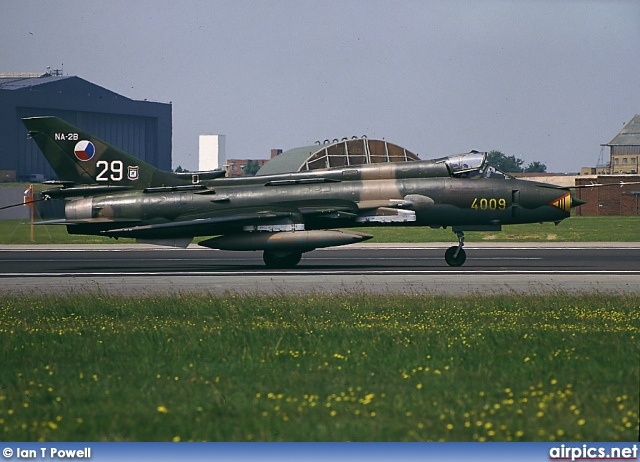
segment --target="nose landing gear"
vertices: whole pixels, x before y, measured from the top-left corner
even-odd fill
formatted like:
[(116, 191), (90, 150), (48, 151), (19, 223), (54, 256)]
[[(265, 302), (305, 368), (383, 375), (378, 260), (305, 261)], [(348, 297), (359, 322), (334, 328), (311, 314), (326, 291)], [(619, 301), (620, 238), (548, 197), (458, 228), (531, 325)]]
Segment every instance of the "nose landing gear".
[(463, 265), (466, 260), (466, 253), (463, 248), (464, 244), (464, 232), (460, 231), (455, 231), (458, 238), (458, 246), (453, 246), (447, 249), (445, 253), (445, 260), (448, 265), (454, 267), (458, 267)]

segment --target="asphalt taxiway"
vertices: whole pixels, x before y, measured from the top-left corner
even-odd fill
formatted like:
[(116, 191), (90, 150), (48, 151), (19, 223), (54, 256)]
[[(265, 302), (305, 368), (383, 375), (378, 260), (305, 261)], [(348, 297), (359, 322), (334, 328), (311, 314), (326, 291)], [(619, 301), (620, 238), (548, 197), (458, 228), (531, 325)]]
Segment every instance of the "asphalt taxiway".
[(224, 252), (191, 246), (187, 249), (173, 249), (142, 245), (0, 246), (0, 294), (59, 293), (75, 293), (94, 292), (133, 295), (180, 293), (256, 293), (273, 294), (296, 293), (337, 293), (357, 291), (372, 293), (451, 294), (455, 295), (505, 293), (541, 294), (546, 293), (611, 293), (640, 294), (640, 243), (470, 243), (465, 246), (468, 261), (459, 269), (447, 266), (443, 258), (444, 250), (451, 244), (377, 244), (365, 243), (308, 252), (295, 269), (271, 270), (262, 265), (261, 252)]

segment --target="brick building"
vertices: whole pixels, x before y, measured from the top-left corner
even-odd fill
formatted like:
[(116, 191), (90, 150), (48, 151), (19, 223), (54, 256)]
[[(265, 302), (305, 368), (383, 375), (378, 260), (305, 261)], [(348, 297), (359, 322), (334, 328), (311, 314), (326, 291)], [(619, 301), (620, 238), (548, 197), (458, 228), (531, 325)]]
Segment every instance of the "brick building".
[(574, 212), (576, 216), (609, 216), (613, 215), (630, 216), (636, 216), (640, 215), (639, 211), (640, 191), (640, 176), (634, 175), (603, 175), (605, 176), (580, 177), (576, 177), (575, 184), (577, 186), (593, 184), (611, 184), (611, 186), (575, 189), (575, 198), (588, 202), (576, 208)]
[(610, 164), (608, 173), (613, 175), (622, 174), (638, 174), (638, 170), (640, 162), (640, 115), (635, 115), (611, 141), (603, 146), (608, 146), (610, 149)]
[(249, 163), (257, 163), (258, 169), (262, 167), (269, 159), (228, 159), (225, 164), (227, 171), (226, 177), (246, 176), (251, 175), (244, 172)]
[[(246, 173), (245, 170), (249, 163), (256, 163), (258, 168), (259, 169), (263, 167), (270, 159), (230, 159), (226, 161), (225, 166), (227, 170), (227, 177), (255, 175), (255, 173)], [(282, 154), (282, 149), (271, 149), (271, 153), (270, 157), (271, 159), (281, 154)]]
[(610, 152), (609, 163), (600, 162), (596, 168), (583, 168), (575, 181), (576, 186), (595, 184), (611, 186), (576, 189), (574, 194), (577, 198), (588, 202), (574, 210), (576, 216), (608, 216), (612, 215), (633, 216), (639, 215), (640, 189), (640, 175), (638, 174), (640, 165), (640, 115), (635, 115), (610, 142), (601, 145), (603, 149), (609, 146)]

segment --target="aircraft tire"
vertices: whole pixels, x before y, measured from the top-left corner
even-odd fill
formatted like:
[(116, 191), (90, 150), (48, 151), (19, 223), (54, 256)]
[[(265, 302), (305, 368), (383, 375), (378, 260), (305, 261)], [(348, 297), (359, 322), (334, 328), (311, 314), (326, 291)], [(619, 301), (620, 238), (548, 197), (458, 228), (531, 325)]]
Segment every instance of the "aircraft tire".
[(263, 260), (265, 264), (268, 268), (275, 269), (281, 269), (294, 268), (300, 261), (302, 256), (302, 252), (286, 252), (288, 253), (281, 252), (263, 251)]
[(466, 260), (466, 253), (463, 248), (459, 250), (457, 257), (455, 257), (456, 251), (458, 251), (458, 246), (451, 246), (445, 253), (445, 260), (448, 265), (454, 267), (458, 267), (463, 265)]

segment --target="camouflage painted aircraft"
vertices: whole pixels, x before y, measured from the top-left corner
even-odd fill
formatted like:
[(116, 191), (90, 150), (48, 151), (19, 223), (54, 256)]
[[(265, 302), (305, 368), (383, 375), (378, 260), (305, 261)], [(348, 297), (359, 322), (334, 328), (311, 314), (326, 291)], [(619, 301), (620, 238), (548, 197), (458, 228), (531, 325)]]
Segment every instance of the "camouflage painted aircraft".
[(28, 131), (52, 166), (59, 179), (47, 183), (59, 186), (43, 192), (46, 197), (67, 199), (64, 219), (52, 222), (66, 225), (68, 233), (133, 238), (143, 242), (186, 247), (195, 236), (214, 236), (198, 244), (207, 248), (244, 251), (262, 250), (265, 264), (273, 268), (290, 268), (298, 264), (303, 253), (319, 248), (344, 245), (369, 240), (372, 235), (336, 229), (369, 226), (400, 226), (451, 227), (459, 242), (445, 251), (445, 260), (452, 267), (465, 263), (464, 231), (500, 231), (503, 224), (558, 222), (570, 216), (570, 208), (583, 203), (572, 198), (569, 189), (553, 185), (513, 179), (486, 164), (486, 154), (476, 152), (434, 160), (362, 165), (255, 177), (225, 178), (225, 170), (190, 173), (163, 172), (55, 117), (34, 117), (22, 119)]

